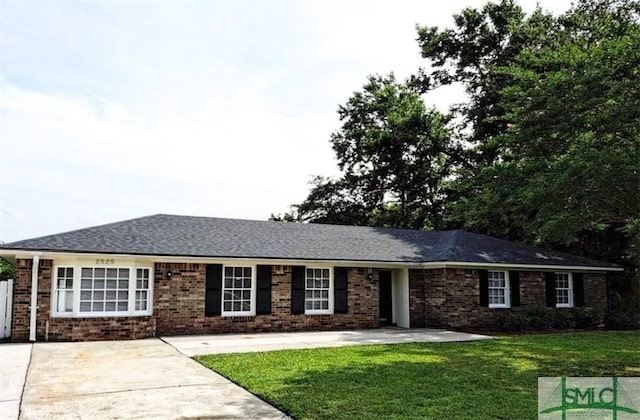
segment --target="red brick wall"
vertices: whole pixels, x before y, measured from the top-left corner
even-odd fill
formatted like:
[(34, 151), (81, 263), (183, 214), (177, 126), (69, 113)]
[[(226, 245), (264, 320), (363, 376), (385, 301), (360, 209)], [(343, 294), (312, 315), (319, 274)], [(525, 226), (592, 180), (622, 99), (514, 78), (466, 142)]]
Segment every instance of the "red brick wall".
[(532, 305), (545, 306), (546, 304), (546, 292), (545, 273), (538, 271), (523, 271), (519, 273), (520, 279), (520, 297), (522, 306)]
[[(507, 309), (491, 309), (480, 306), (479, 277), (479, 270), (451, 269), (436, 269), (432, 270), (409, 270), (411, 318), (411, 327), (449, 327), (454, 328), (476, 326), (490, 326), (494, 321), (496, 313)], [(538, 271), (520, 271), (520, 292), (521, 306), (534, 305), (546, 306), (545, 279), (544, 272)], [(606, 285), (603, 273), (584, 274), (585, 305), (599, 309), (603, 311), (606, 307)]]
[(456, 269), (438, 269), (434, 270), (425, 270), (426, 285), (425, 290), (425, 325), (429, 327), (460, 327), (485, 323), (491, 315), (490, 310), (479, 305), (479, 277), (478, 270)]
[[(415, 270), (409, 269), (409, 305), (410, 328), (422, 328), (427, 326), (426, 298), (425, 293), (427, 282), (425, 274), (427, 270)], [(429, 282), (429, 287), (431, 287), (431, 282)]]
[[(374, 328), (379, 326), (378, 301), (378, 279), (375, 271), (373, 280), (367, 280), (365, 269), (350, 269), (348, 287), (348, 313), (327, 315), (291, 315), (291, 266), (274, 266), (272, 273), (272, 314), (240, 317), (205, 316), (205, 306), (206, 264), (156, 263), (155, 268), (154, 314), (158, 334), (174, 335), (181, 334), (197, 334), (235, 332), (321, 330), (360, 328)], [(167, 271), (172, 271), (172, 277), (167, 277)]]
[(603, 313), (606, 311), (607, 305), (607, 294), (605, 274), (601, 273), (589, 273), (584, 275), (583, 279), (584, 283), (584, 289), (585, 305), (597, 309)]
[[(155, 321), (151, 316), (137, 317), (95, 317), (73, 318), (49, 318), (49, 322), (48, 341), (82, 341), (105, 340), (120, 340), (144, 338), (155, 336)], [(38, 341), (48, 340), (41, 329), (41, 323), (39, 320), (38, 327)]]
[(11, 339), (14, 341), (28, 341), (29, 337), (30, 318), (31, 284), (31, 276), (32, 260), (28, 259), (17, 259), (16, 264), (16, 278), (14, 283), (13, 298), (12, 333)]
[[(320, 330), (360, 328), (374, 328), (379, 326), (379, 286), (377, 270), (373, 270), (373, 279), (367, 279), (367, 269), (353, 268), (349, 270), (348, 313), (327, 315), (291, 315), (291, 266), (274, 266), (272, 280), (272, 314), (247, 317), (204, 317), (206, 265), (189, 263), (155, 263), (152, 316), (130, 317), (50, 318), (52, 260), (41, 260), (39, 266), (37, 329), (37, 339), (72, 341), (91, 340), (130, 339), (148, 337), (158, 334), (194, 334), (235, 332)], [(410, 327), (463, 327), (490, 324), (495, 313), (499, 310), (479, 306), (479, 270), (449, 269), (431, 270), (409, 270)], [(27, 341), (29, 336), (31, 269), (32, 260), (18, 259), (13, 302), (12, 341)], [(545, 304), (544, 273), (537, 271), (520, 272), (521, 305)], [(602, 310), (606, 309), (606, 287), (603, 274), (584, 274), (585, 304)], [(167, 277), (168, 270), (174, 274), (171, 278)]]
[[(143, 338), (153, 336), (155, 329), (155, 320), (151, 317), (110, 317), (54, 318), (50, 317), (52, 269), (52, 260), (40, 260), (38, 274), (38, 293), (37, 302), (38, 308), (36, 320), (36, 340), (41, 341), (74, 341), (128, 339)], [(31, 274), (32, 260), (18, 259), (16, 266), (16, 280), (14, 290), (14, 310), (12, 324), (12, 341), (19, 342), (29, 340), (31, 294)]]

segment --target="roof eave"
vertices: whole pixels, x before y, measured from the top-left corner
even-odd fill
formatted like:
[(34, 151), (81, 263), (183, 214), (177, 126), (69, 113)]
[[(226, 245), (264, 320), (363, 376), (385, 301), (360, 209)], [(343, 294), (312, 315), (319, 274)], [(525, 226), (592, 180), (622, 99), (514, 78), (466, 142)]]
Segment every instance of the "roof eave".
[(495, 262), (472, 262), (450, 261), (444, 261), (440, 262), (434, 262), (422, 263), (427, 268), (443, 268), (482, 269), (496, 268), (511, 269), (520, 269), (544, 271), (550, 271), (555, 270), (568, 271), (611, 272), (620, 272), (624, 271), (624, 267), (612, 266), (564, 265), (542, 264), (509, 263)]
[(519, 269), (545, 271), (555, 270), (570, 271), (603, 272), (620, 272), (625, 270), (621, 267), (612, 266), (535, 264), (490, 262), (438, 261), (425, 262), (415, 261), (354, 260), (342, 259), (285, 258), (269, 257), (206, 256), (188, 255), (173, 255), (129, 253), (80, 251), (62, 250), (38, 249), (28, 250), (22, 249), (0, 248), (0, 256), (10, 259), (19, 258), (31, 258), (36, 255), (42, 258), (69, 257), (79, 256), (88, 257), (97, 257), (107, 255), (116, 256), (120, 258), (140, 258), (151, 259), (156, 262), (195, 262), (212, 263), (233, 260), (258, 263), (290, 265), (300, 264), (305, 262), (331, 264), (335, 265), (379, 268), (386, 267), (435, 269), (440, 268), (483, 269), (499, 268), (506, 269)]

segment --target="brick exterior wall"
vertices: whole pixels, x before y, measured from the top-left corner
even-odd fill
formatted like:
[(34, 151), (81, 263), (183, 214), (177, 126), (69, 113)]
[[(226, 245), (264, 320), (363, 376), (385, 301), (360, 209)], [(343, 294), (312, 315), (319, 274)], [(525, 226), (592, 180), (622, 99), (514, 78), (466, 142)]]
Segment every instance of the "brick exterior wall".
[(605, 275), (601, 273), (590, 273), (584, 275), (583, 279), (584, 283), (584, 289), (585, 305), (599, 310), (601, 313), (605, 313), (607, 306), (607, 290), (606, 286)]
[[(497, 308), (491, 309), (480, 305), (479, 270), (455, 269), (436, 269), (432, 270), (409, 270), (411, 320), (410, 327), (444, 327), (453, 328), (476, 327), (489, 327), (493, 325), (496, 313), (510, 309)], [(519, 271), (521, 306), (546, 306), (545, 273), (540, 271)], [(585, 306), (592, 307), (604, 312), (606, 308), (606, 288), (605, 275), (601, 273), (584, 274)]]
[[(348, 314), (314, 315), (291, 315), (291, 266), (272, 266), (271, 314), (265, 315), (232, 317), (212, 316), (205, 316), (205, 308), (206, 264), (156, 263), (155, 267), (154, 316), (156, 320), (157, 333), (169, 335), (214, 333), (319, 330), (328, 330), (362, 328), (375, 328), (379, 326), (378, 298), (378, 277), (376, 271), (372, 280), (366, 279), (366, 269), (349, 269), (348, 292)], [(172, 277), (167, 276), (168, 271), (172, 271)]]
[[(38, 285), (37, 340), (60, 341), (75, 341), (132, 339), (149, 337), (159, 334), (171, 335), (242, 332), (321, 330), (372, 328), (379, 327), (378, 303), (379, 299), (378, 273), (374, 270), (372, 280), (367, 279), (367, 270), (360, 268), (349, 269), (348, 293), (348, 313), (325, 315), (291, 315), (291, 266), (273, 266), (272, 271), (272, 314), (238, 317), (205, 316), (206, 265), (189, 263), (156, 263), (154, 271), (153, 316), (119, 317), (87, 317), (77, 318), (51, 317), (52, 260), (41, 260), (39, 266)], [(29, 341), (31, 269), (32, 260), (18, 259), (14, 291), (14, 308), (12, 332), (12, 341)], [(167, 276), (168, 271), (172, 271), (172, 277)]]
[[(422, 328), (430, 324), (427, 320), (426, 297), (427, 280), (426, 279), (426, 270), (415, 270), (409, 269), (409, 300), (410, 312), (409, 310), (410, 324), (410, 328)], [(435, 286), (429, 281), (429, 287)]]
[[(149, 316), (145, 317), (88, 317), (76, 318), (50, 317), (53, 260), (40, 260), (38, 272), (38, 286), (37, 301), (38, 309), (36, 319), (36, 341), (73, 341), (131, 339), (150, 337), (154, 335), (155, 327), (155, 319)], [(29, 341), (29, 333), (31, 298), (31, 276), (32, 260), (18, 259), (16, 265), (16, 279), (13, 298), (14, 310), (12, 322), (12, 333), (11, 340), (16, 342)]]
[(433, 270), (423, 270), (426, 282), (425, 293), (425, 327), (461, 327), (485, 323), (491, 314), (489, 308), (479, 306), (479, 277), (478, 270), (456, 269), (437, 269)]
[[(154, 263), (153, 316), (115, 317), (52, 318), (50, 314), (53, 261), (41, 259), (38, 271), (38, 285), (37, 340), (66, 341), (129, 339), (143, 338), (161, 334), (165, 335), (273, 331), (329, 330), (379, 327), (379, 279), (377, 270), (373, 270), (373, 279), (367, 279), (368, 268), (350, 268), (348, 286), (348, 313), (325, 315), (291, 315), (291, 266), (272, 266), (272, 314), (247, 317), (205, 316), (206, 265), (195, 263)], [(479, 270), (455, 269), (411, 270), (409, 276), (410, 327), (414, 328), (425, 327), (443, 327), (458, 328), (490, 325), (496, 312), (505, 310), (480, 307)], [(29, 337), (31, 269), (32, 259), (17, 259), (13, 301), (12, 341), (27, 341)], [(539, 271), (522, 271), (520, 275), (520, 289), (521, 305), (545, 305), (545, 288), (544, 273)], [(584, 274), (585, 305), (604, 310), (606, 306), (606, 287), (604, 273)]]
[(31, 285), (31, 278), (32, 260), (28, 259), (17, 259), (16, 264), (16, 276), (14, 284), (13, 297), (12, 332), (11, 341), (28, 341), (29, 337), (30, 317)]
[(546, 292), (545, 273), (540, 271), (524, 271), (519, 273), (520, 279), (520, 297), (522, 306), (532, 305), (545, 306), (546, 304)]

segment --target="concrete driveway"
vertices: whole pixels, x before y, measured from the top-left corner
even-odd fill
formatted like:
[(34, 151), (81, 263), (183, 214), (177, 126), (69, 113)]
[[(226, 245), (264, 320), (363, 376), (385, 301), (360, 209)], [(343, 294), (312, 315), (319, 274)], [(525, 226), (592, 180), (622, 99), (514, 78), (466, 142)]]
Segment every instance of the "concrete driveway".
[(0, 344), (0, 420), (8, 419), (13, 420), (18, 418), (21, 397), (26, 377), (30, 359), (32, 346), (31, 344), (8, 344)]
[(188, 336), (126, 341), (67, 343), (5, 344), (0, 346), (0, 359), (4, 365), (0, 377), (0, 419), (28, 419), (133, 419), (137, 418), (212, 419), (280, 419), (287, 418), (283, 413), (245, 390), (189, 358), (197, 354), (262, 351), (286, 349), (345, 346), (364, 344), (386, 344), (393, 343), (466, 341), (491, 338), (481, 335), (460, 333), (442, 330), (418, 329), (409, 330), (389, 328), (357, 331), (246, 334), (204, 336)]
[(35, 343), (22, 401), (20, 419), (60, 419), (173, 418), (178, 419), (199, 418), (276, 419), (287, 418), (283, 413), (226, 379), (179, 353), (174, 348), (158, 339), (127, 341), (70, 343)]
[(224, 334), (204, 336), (183, 336), (163, 337), (164, 340), (172, 345), (182, 353), (190, 357), (195, 355), (268, 351), (276, 350), (348, 346), (353, 345), (382, 344), (410, 343), (419, 342), (441, 342), (468, 341), (490, 339), (490, 336), (457, 332), (437, 329), (416, 329), (382, 328), (380, 329), (340, 331), (273, 333), (239, 334)]

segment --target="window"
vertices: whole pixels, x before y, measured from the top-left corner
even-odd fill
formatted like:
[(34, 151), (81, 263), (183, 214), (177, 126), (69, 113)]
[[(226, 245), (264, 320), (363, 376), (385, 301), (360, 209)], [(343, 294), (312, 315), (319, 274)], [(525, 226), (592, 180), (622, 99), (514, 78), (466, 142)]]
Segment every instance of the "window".
[(148, 309), (149, 287), (149, 269), (136, 269), (136, 292), (135, 311), (145, 311)]
[(82, 313), (105, 312), (124, 312), (128, 310), (129, 290), (129, 276), (130, 270), (127, 268), (93, 268), (83, 267), (81, 273), (80, 303), (79, 312)]
[(137, 268), (133, 266), (120, 266), (116, 267), (92, 266), (88, 264), (79, 264), (74, 266), (57, 267), (55, 271), (56, 277), (53, 287), (53, 315), (64, 316), (116, 316), (147, 315), (151, 314), (151, 291), (152, 285), (150, 268)]
[(73, 276), (74, 271), (73, 267), (59, 267), (57, 271), (57, 288), (56, 292), (57, 306), (57, 312), (72, 312), (73, 308)]
[(332, 301), (330, 298), (332, 288), (331, 287), (330, 268), (306, 268), (305, 291), (305, 313), (310, 314), (327, 314), (332, 313)]
[(488, 271), (488, 288), (489, 308), (510, 308), (509, 285), (507, 273), (502, 271)]
[(555, 273), (555, 283), (556, 307), (573, 307), (573, 285), (572, 278), (570, 273)]
[(223, 277), (223, 300), (222, 315), (233, 316), (233, 315), (250, 316), (255, 314), (255, 303), (253, 287), (255, 283), (253, 280), (253, 267), (241, 266), (225, 266)]

